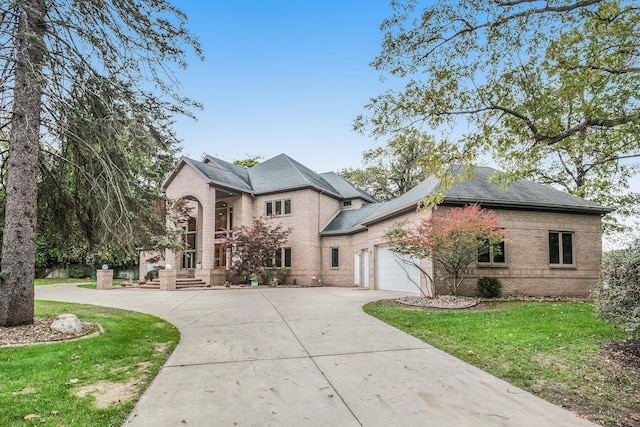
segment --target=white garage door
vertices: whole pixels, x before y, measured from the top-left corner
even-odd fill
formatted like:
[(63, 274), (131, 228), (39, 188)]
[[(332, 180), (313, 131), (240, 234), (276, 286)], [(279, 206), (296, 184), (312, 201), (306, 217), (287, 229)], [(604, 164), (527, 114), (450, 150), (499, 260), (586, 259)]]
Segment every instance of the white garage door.
[(383, 290), (405, 292), (419, 294), (420, 273), (419, 269), (411, 264), (411, 261), (416, 261), (416, 259), (398, 254), (394, 252), (387, 246), (376, 246), (376, 282), (378, 289)]

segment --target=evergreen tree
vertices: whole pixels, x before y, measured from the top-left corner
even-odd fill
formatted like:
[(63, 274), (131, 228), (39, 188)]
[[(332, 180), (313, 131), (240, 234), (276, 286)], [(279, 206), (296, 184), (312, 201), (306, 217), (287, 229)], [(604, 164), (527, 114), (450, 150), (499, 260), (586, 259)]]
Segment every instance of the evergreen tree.
[(78, 241), (85, 239), (89, 244), (125, 248), (133, 244), (135, 214), (149, 207), (149, 190), (165, 166), (156, 166), (157, 162), (171, 162), (177, 141), (170, 127), (174, 114), (189, 114), (197, 104), (177, 93), (178, 83), (171, 71), (172, 64), (185, 67), (186, 49), (192, 48), (201, 57), (199, 44), (186, 28), (186, 16), (166, 0), (54, 0), (15, 0), (2, 3), (0, 27), (0, 129), (9, 133), (9, 149), (6, 167), (5, 206), (0, 283), (0, 327), (33, 322), (33, 293), (38, 189), (41, 183), (42, 230), (60, 229), (58, 236)]

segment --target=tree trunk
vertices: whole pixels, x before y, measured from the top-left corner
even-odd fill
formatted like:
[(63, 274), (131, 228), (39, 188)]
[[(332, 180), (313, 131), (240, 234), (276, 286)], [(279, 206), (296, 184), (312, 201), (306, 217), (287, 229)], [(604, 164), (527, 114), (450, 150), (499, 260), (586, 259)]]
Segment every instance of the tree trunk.
[(20, 12), (16, 45), (16, 61), (14, 71), (13, 106), (7, 176), (5, 218), (2, 247), (0, 294), (0, 326), (12, 326), (33, 323), (34, 305), (35, 241), (37, 209), (38, 162), (40, 135), (41, 107), (43, 92), (43, 78), (42, 69), (46, 48), (44, 42), (45, 24), (44, 18), (46, 10), (45, 0), (16, 0), (16, 9)]

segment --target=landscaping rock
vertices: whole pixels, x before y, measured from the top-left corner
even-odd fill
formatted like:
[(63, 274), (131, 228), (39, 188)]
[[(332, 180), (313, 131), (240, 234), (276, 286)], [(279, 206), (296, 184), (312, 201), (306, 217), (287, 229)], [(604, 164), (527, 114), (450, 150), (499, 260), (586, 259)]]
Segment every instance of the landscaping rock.
[(476, 306), (479, 302), (477, 298), (458, 296), (444, 295), (440, 295), (434, 298), (428, 298), (420, 296), (409, 296), (395, 299), (396, 302), (407, 305), (419, 307), (441, 309), (464, 309)]
[(72, 314), (62, 314), (57, 317), (55, 321), (51, 324), (50, 328), (55, 331), (65, 334), (77, 334), (82, 332), (82, 326), (79, 320), (76, 315)]

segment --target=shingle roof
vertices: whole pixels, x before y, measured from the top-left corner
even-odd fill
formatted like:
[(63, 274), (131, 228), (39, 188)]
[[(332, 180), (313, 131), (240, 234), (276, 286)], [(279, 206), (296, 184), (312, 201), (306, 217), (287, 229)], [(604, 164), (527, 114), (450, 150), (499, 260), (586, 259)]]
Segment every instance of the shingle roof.
[(319, 175), (334, 188), (339, 191), (343, 198), (361, 198), (370, 202), (377, 202), (377, 199), (363, 190), (358, 188), (350, 182), (335, 172), (326, 172)]
[[(318, 174), (290, 157), (281, 154), (249, 168), (244, 168), (214, 157), (206, 156), (202, 162), (184, 157), (177, 168), (165, 182), (163, 188), (166, 188), (182, 167), (188, 165), (201, 175), (206, 183), (228, 189), (260, 195), (306, 188), (312, 188), (340, 199), (360, 198), (371, 203), (365, 205), (358, 209), (342, 209), (327, 225), (322, 231), (322, 235), (339, 234), (348, 234), (363, 229), (368, 225), (415, 209), (420, 201), (437, 191), (440, 187), (440, 182), (434, 177), (430, 177), (399, 197), (384, 203), (379, 202), (372, 196), (354, 186), (334, 172)], [(603, 214), (611, 212), (609, 208), (528, 180), (523, 179), (513, 182), (505, 189), (489, 182), (489, 177), (498, 171), (487, 167), (477, 167), (474, 178), (457, 184), (444, 193), (444, 204), (458, 204), (479, 203), (486, 207), (501, 207), (515, 209), (529, 209), (578, 213)], [(462, 166), (452, 166), (452, 172), (461, 174), (465, 171)]]
[(312, 188), (330, 195), (339, 199), (346, 199), (360, 197), (367, 201), (377, 201), (374, 197), (356, 187), (333, 172), (319, 174), (284, 154), (281, 154), (249, 168), (244, 168), (211, 156), (207, 156), (201, 161), (183, 158), (177, 168), (164, 183), (163, 187), (165, 190), (181, 168), (188, 165), (201, 175), (206, 183), (230, 189), (257, 195), (274, 193), (306, 188)]
[(364, 205), (358, 209), (346, 209), (339, 211), (337, 215), (324, 227), (321, 233), (323, 235), (342, 234), (350, 234), (367, 228), (363, 225), (363, 221), (373, 213), (379, 210), (389, 202), (381, 202), (379, 203), (372, 203)]
[[(457, 184), (444, 193), (444, 199), (443, 204), (460, 204), (479, 203), (486, 207), (498, 208), (527, 209), (579, 213), (602, 214), (611, 213), (612, 209), (525, 179), (521, 179), (510, 184), (508, 188), (504, 189), (489, 182), (489, 177), (497, 172), (494, 168), (483, 167), (477, 167), (474, 178)], [(370, 224), (416, 209), (417, 204), (422, 200), (437, 191), (440, 187), (440, 183), (433, 175), (400, 197), (384, 203), (374, 203), (366, 206), (366, 210), (359, 215), (350, 210), (343, 210), (323, 229), (321, 234), (348, 234), (363, 228)], [(462, 174), (465, 170), (460, 166), (454, 166), (452, 172)]]
[[(612, 209), (529, 180), (521, 179), (513, 182), (505, 189), (488, 181), (490, 176), (496, 173), (495, 169), (487, 167), (478, 167), (475, 172), (475, 177), (471, 180), (460, 183), (445, 192), (445, 202), (454, 203), (467, 203), (476, 202), (489, 206), (519, 208), (536, 208), (546, 210), (603, 214), (612, 212)], [(462, 166), (457, 166), (457, 172), (462, 173)]]
[(266, 194), (310, 187), (340, 197), (340, 193), (318, 174), (310, 169), (284, 154), (282, 154), (258, 164), (248, 169), (253, 189), (256, 194)]
[(201, 162), (189, 158), (183, 157), (180, 161), (178, 165), (165, 181), (162, 187), (164, 191), (183, 167), (190, 166), (194, 171), (200, 175), (207, 184), (220, 186), (229, 189), (245, 192), (251, 192), (251, 188), (247, 174), (242, 172), (240, 168), (232, 164), (225, 162), (216, 163), (210, 162)]

